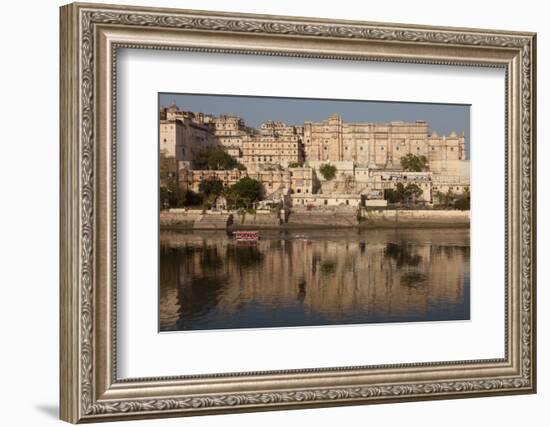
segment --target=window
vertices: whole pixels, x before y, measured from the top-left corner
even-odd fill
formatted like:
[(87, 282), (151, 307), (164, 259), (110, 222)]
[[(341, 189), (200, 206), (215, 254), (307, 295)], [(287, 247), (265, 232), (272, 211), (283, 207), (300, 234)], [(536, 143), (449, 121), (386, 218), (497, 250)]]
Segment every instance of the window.
[(399, 151), (399, 147), (396, 147), (396, 151)]
[(324, 200), (324, 205), (328, 205), (328, 200)]
[(379, 147), (382, 149), (380, 150), (384, 150), (384, 147), (383, 146)]

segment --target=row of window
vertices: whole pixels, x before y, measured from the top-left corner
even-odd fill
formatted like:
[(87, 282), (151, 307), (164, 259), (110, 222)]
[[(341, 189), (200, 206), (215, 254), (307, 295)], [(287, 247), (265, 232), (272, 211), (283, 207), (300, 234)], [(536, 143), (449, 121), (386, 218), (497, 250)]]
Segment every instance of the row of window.
[(257, 143), (251, 143), (250, 145), (253, 147), (261, 147), (263, 148), (268, 147), (272, 147), (276, 148), (281, 146), (289, 148), (288, 147), (298, 148), (296, 143), (279, 143), (269, 144), (261, 143), (255, 144)]
[[(385, 148), (384, 146), (380, 146), (380, 150), (384, 152)], [(417, 152), (421, 151), (421, 149), (422, 148), (418, 147), (416, 149)], [(431, 147), (431, 151), (435, 151), (436, 147)], [(329, 147), (325, 145), (324, 148), (325, 152)], [(399, 147), (395, 147), (395, 151), (399, 151)], [(450, 147), (450, 151), (454, 151), (454, 147)], [(345, 150), (348, 151), (349, 147), (347, 146), (346, 145)], [(363, 147), (361, 145), (360, 150), (361, 151), (363, 151)]]
[[(273, 157), (266, 156), (266, 157), (254, 157), (246, 158), (243, 160), (250, 162), (274, 162)], [(296, 157), (292, 156), (290, 156), (282, 157), (282, 156), (274, 160), (279, 161), (285, 160), (292, 161), (297, 161)]]
[[(435, 187), (434, 185), (433, 190), (437, 190), (440, 188), (436, 186)], [(462, 188), (458, 186), (454, 187), (457, 189), (455, 190), (459, 190)], [(450, 190), (454, 189), (453, 188), (449, 186), (448, 189)]]

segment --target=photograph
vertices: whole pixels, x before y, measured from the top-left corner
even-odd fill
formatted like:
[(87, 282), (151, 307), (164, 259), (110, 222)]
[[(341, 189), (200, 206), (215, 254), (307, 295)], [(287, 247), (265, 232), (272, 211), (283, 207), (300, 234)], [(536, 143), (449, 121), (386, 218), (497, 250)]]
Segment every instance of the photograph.
[(469, 321), (470, 313), (470, 105), (363, 100), (295, 98), (179, 93), (158, 93), (159, 200), (159, 332), (341, 325), (402, 322)]

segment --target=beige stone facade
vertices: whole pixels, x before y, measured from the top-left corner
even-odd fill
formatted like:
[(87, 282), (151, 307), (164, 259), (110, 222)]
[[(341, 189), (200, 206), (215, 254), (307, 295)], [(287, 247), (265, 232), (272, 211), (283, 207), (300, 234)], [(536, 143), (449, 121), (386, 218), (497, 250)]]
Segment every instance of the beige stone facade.
[(434, 160), (429, 163), (429, 168), (432, 173), (442, 175), (457, 176), (470, 177), (470, 160)]
[(363, 196), (355, 194), (299, 194), (295, 193), (291, 195), (291, 202), (293, 207), (305, 206), (308, 207), (348, 207), (357, 208), (361, 206)]
[(434, 194), (440, 192), (445, 194), (449, 192), (456, 194), (462, 194), (466, 191), (470, 191), (470, 180), (468, 176), (450, 175), (433, 175), (432, 180), (433, 190)]
[(290, 188), (292, 193), (299, 194), (311, 194), (316, 192), (319, 186), (317, 178), (315, 171), (311, 168), (307, 167), (300, 167), (296, 168), (289, 168), (290, 174), (291, 184)]
[[(379, 123), (361, 122), (348, 124), (337, 113), (320, 122), (306, 122), (302, 125), (289, 125), (279, 121), (267, 121), (257, 129), (248, 128), (243, 118), (233, 115), (222, 115), (217, 117), (207, 114), (182, 111), (174, 105), (160, 110), (160, 150), (165, 156), (175, 159), (179, 187), (199, 192), (200, 181), (216, 177), (228, 188), (246, 176), (262, 182), (265, 198), (278, 198), (284, 189), (301, 204), (311, 203), (307, 197), (315, 195), (313, 205), (329, 204), (355, 206), (355, 200), (383, 200), (385, 190), (395, 189), (398, 184), (416, 184), (422, 191), (419, 201), (432, 204), (436, 193), (463, 193), (470, 188), (469, 176), (470, 164), (466, 157), (464, 136), (452, 132), (444, 137), (430, 132), (426, 121)], [(193, 170), (192, 160), (203, 148), (220, 146), (247, 169), (225, 171)], [(403, 172), (400, 161), (407, 154), (427, 156), (429, 170), (425, 172)], [(328, 181), (318, 170), (327, 163), (336, 167), (336, 176)], [(341, 195), (349, 195), (346, 202)]]
[(173, 157), (177, 163), (183, 161), (190, 164), (194, 156), (205, 148), (217, 146), (218, 142), (212, 131), (212, 116), (206, 115), (200, 113), (196, 114), (191, 112), (180, 111), (177, 106), (172, 106), (161, 112), (159, 126), (160, 152), (169, 157)]
[(191, 189), (192, 191), (199, 192), (200, 183), (205, 180), (214, 179), (221, 181), (224, 187), (229, 187), (247, 175), (238, 169), (234, 169), (232, 170), (224, 170), (220, 171), (210, 170), (190, 170), (187, 174), (187, 188)]
[(231, 155), (237, 153), (234, 149), (240, 149), (244, 140), (247, 138), (248, 134), (244, 121), (242, 118), (232, 115), (222, 115), (213, 119), (213, 132), (219, 143), (222, 146), (232, 150)]
[(268, 137), (255, 137), (249, 139), (243, 143), (241, 163), (247, 167), (255, 164), (278, 165), (285, 167), (292, 163), (299, 163), (303, 162), (303, 157), (299, 154), (301, 152), (298, 141)]
[(281, 122), (268, 121), (262, 124), (257, 135), (251, 135), (243, 141), (242, 150), (242, 157), (241, 161), (243, 165), (248, 166), (259, 164), (268, 164), (279, 165), (287, 168), (289, 164), (296, 163), (302, 164), (305, 161), (302, 141), (303, 127), (289, 126)]
[(465, 156), (464, 135), (459, 136), (454, 132), (447, 136), (439, 137), (436, 133), (429, 134), (429, 125), (425, 121), (407, 122), (375, 123), (364, 122), (358, 123), (346, 123), (338, 114), (334, 114), (322, 122), (306, 122), (303, 127), (304, 131), (303, 137), (305, 154), (308, 160), (334, 161), (352, 161), (356, 164), (382, 168), (390, 167), (399, 167), (401, 158), (410, 153), (418, 156), (423, 155), (427, 157), (429, 161), (438, 160), (463, 160)]
[(259, 181), (264, 186), (264, 196), (267, 198), (273, 197), (284, 190), (289, 190), (290, 193), (305, 194), (311, 194), (314, 189), (314, 182), (313, 171), (309, 168), (298, 168), (287, 170), (259, 170), (254, 172), (237, 170), (239, 169), (217, 171), (209, 170), (190, 170), (186, 168), (185, 164), (181, 164), (179, 176), (181, 188), (190, 189), (198, 193), (200, 184), (203, 180), (214, 179), (221, 181), (224, 187), (229, 187), (233, 185), (243, 178), (248, 177)]
[(400, 183), (405, 187), (410, 184), (416, 184), (423, 192), (417, 200), (422, 202), (431, 203), (432, 199), (433, 174), (430, 172), (398, 172), (372, 171), (366, 189), (370, 193), (375, 193), (380, 192), (383, 194), (384, 190), (395, 189), (397, 188), (397, 184)]

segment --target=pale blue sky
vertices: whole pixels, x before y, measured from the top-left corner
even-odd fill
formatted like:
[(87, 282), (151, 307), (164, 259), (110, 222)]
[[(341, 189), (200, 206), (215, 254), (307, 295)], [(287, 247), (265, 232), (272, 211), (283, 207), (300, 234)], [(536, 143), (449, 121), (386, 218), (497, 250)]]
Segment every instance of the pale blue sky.
[(470, 126), (470, 105), (457, 104), (415, 103), (364, 100), (366, 101), (347, 100), (261, 97), (222, 95), (159, 93), (159, 106), (168, 106), (175, 102), (181, 110), (209, 113), (217, 116), (221, 114), (232, 114), (242, 117), (248, 126), (255, 127), (268, 120), (282, 121), (288, 124), (300, 125), (307, 121), (319, 121), (327, 118), (333, 113), (338, 113), (346, 122), (379, 122), (424, 120), (428, 122), (431, 130), (441, 135), (447, 135), (452, 131), (465, 133), (466, 147), (469, 158)]

